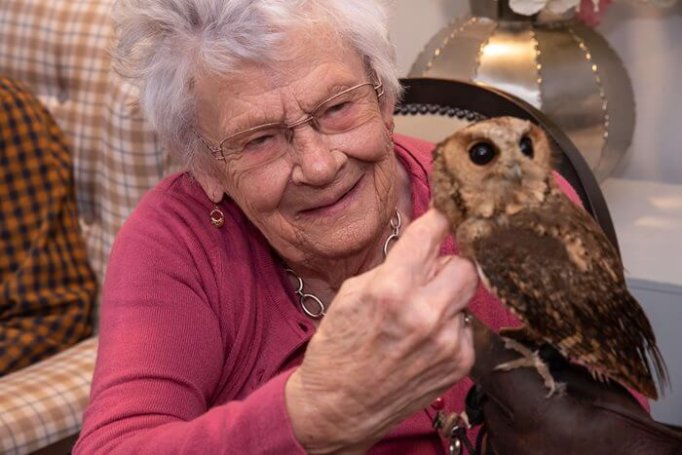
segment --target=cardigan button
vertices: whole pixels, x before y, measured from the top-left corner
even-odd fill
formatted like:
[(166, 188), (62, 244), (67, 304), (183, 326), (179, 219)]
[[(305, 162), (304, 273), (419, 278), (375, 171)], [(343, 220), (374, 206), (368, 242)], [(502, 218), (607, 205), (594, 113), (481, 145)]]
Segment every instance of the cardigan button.
[(305, 333), (307, 334), (309, 332), (309, 328), (307, 324), (302, 322), (299, 322), (298, 324), (300, 329)]
[(444, 409), (445, 405), (445, 401), (444, 401), (443, 397), (437, 397), (430, 405), (432, 409), (436, 411), (440, 411)]

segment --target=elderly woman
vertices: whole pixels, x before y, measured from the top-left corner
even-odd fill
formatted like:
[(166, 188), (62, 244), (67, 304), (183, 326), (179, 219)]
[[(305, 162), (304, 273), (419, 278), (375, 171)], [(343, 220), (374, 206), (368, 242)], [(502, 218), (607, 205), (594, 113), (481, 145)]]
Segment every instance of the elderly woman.
[(103, 293), (99, 352), (90, 403), (75, 454), (266, 453), (442, 453), (447, 446), (431, 425), (436, 408), (461, 411), (474, 358), (471, 330), (463, 312), (467, 306), (492, 328), (515, 323), (496, 301), (478, 290), (477, 274), (470, 263), (456, 256), (445, 218), (429, 207), (430, 144), (393, 134), (392, 111), (400, 94), (384, 8), (375, 0), (121, 0), (116, 11), (121, 33), (118, 51), (122, 71), (139, 81), (143, 106), (168, 149), (184, 160), (186, 172), (170, 176), (147, 194), (120, 233), (112, 252)]

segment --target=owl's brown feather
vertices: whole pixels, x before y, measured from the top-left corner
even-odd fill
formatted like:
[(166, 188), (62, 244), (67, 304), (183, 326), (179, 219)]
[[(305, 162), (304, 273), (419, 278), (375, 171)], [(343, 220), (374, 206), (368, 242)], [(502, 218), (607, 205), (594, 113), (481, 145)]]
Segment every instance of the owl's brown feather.
[[(557, 347), (563, 354), (595, 371), (640, 391), (649, 397), (656, 398), (657, 394), (647, 356), (647, 350), (651, 353), (658, 375), (662, 370), (660, 358), (651, 326), (639, 305), (626, 289), (622, 275), (614, 275), (614, 261), (592, 252), (611, 247), (603, 236), (595, 236), (591, 220), (582, 212), (573, 209), (572, 203), (563, 198), (547, 215), (522, 211), (510, 218), (507, 226), (494, 225), (487, 236), (477, 238), (473, 243), (473, 259), (479, 266), (492, 290), (524, 323), (535, 336)], [(576, 215), (570, 235), (575, 240), (568, 239), (567, 226), (555, 220)], [(573, 242), (582, 243), (577, 254), (569, 253)], [(467, 229), (465, 223), (459, 229)]]
[[(541, 130), (527, 122), (516, 119), (502, 118), (479, 123), (459, 132), (438, 146), (434, 162), (434, 205), (446, 214), (451, 221), (462, 254), (475, 261), (489, 289), (523, 321), (526, 331), (535, 339), (548, 342), (569, 358), (588, 367), (599, 377), (604, 376), (618, 381), (652, 398), (658, 396), (652, 376), (653, 369), (662, 386), (666, 381), (666, 371), (650, 324), (643, 310), (627, 289), (619, 256), (599, 227), (586, 212), (572, 203), (557, 187), (551, 174), (549, 145)], [(471, 149), (482, 141), (493, 145), (498, 156), (487, 164), (472, 164)], [(522, 138), (532, 138), (534, 156), (525, 156), (517, 147)], [(521, 179), (515, 177), (520, 168)]]

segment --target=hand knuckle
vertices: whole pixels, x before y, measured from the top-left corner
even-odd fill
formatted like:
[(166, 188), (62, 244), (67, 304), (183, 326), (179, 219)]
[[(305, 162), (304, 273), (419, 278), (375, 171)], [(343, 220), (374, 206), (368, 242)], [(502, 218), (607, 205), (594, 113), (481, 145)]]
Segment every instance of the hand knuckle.
[(389, 307), (403, 300), (405, 296), (404, 290), (392, 280), (386, 279), (378, 279), (371, 283), (367, 290), (367, 297), (373, 301)]
[(475, 264), (471, 261), (460, 256), (456, 256), (452, 262), (453, 266), (457, 268), (457, 273), (461, 275), (466, 277), (471, 278), (477, 277), (477, 272)]
[(407, 320), (410, 325), (410, 329), (414, 334), (419, 336), (422, 338), (428, 338), (433, 337), (436, 332), (439, 321), (439, 316), (432, 311), (421, 311), (409, 316)]
[(466, 259), (459, 258), (452, 262), (452, 274), (458, 278), (452, 281), (452, 286), (457, 287), (460, 292), (470, 297), (476, 292), (478, 285), (478, 274), (474, 264)]
[(441, 355), (446, 359), (443, 360), (451, 361), (453, 360), (453, 356), (456, 355), (457, 350), (456, 349), (456, 344), (450, 338), (452, 337), (439, 337), (435, 343), (436, 344), (436, 348)]

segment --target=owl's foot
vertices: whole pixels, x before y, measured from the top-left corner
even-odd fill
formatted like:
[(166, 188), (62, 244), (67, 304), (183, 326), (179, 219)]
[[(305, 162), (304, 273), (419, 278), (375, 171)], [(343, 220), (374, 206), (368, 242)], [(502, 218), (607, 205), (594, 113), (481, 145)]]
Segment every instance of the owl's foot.
[(542, 378), (545, 385), (549, 390), (546, 399), (557, 393), (561, 397), (565, 392), (566, 384), (555, 381), (547, 365), (540, 357), (537, 350), (533, 351), (522, 344), (513, 339), (503, 337), (506, 348), (519, 352), (522, 356), (521, 358), (500, 364), (495, 367), (495, 370), (508, 371), (516, 368), (527, 367), (531, 367), (536, 369)]

